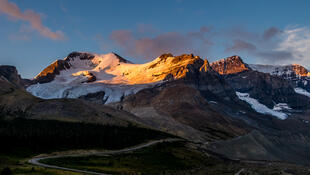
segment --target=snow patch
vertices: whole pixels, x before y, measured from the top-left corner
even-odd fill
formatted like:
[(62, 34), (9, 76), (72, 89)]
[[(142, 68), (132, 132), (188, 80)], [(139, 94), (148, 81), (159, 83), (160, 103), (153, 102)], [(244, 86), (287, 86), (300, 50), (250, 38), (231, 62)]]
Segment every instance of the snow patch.
[(282, 120), (285, 120), (288, 116), (288, 115), (282, 112), (280, 112), (273, 110), (269, 108), (263, 104), (259, 103), (256, 99), (249, 97), (251, 96), (247, 93), (236, 92), (236, 94), (240, 100), (247, 101), (245, 102), (249, 103), (254, 110), (259, 113), (272, 115)]
[(279, 103), (275, 105), (274, 104), (273, 110), (276, 111), (290, 110), (293, 109), (289, 107), (288, 104), (284, 103)]
[(217, 104), (217, 102), (215, 101), (209, 101), (210, 103)]
[(294, 88), (295, 92), (299, 94), (304, 95), (308, 97), (310, 97), (310, 93), (307, 91), (301, 88)]

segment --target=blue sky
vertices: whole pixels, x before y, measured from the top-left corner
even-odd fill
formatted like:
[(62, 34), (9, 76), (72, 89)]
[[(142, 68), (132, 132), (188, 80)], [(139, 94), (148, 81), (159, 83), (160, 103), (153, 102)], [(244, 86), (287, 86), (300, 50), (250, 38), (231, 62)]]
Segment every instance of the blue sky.
[(174, 54), (188, 53), (190, 52), (212, 61), (232, 55), (241, 55), (247, 63), (279, 64), (298, 63), (310, 68), (310, 62), (307, 57), (310, 53), (310, 14), (308, 10), (310, 6), (310, 1), (278, 0), (197, 0), (193, 1), (181, 0), (104, 0), (81, 1), (77, 0), (46, 0), (42, 1), (32, 0), (0, 0), (0, 64), (15, 65), (23, 77), (31, 78), (52, 62), (65, 57), (72, 51), (84, 51), (98, 53), (116, 52), (125, 58), (138, 63), (146, 62), (158, 56), (163, 52), (170, 52)]

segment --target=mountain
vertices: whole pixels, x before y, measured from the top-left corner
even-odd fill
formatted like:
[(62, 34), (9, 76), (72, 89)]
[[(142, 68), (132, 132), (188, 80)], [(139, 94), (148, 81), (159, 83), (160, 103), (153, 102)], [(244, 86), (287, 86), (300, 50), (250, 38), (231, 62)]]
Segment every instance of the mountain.
[[(273, 155), (262, 157), (271, 160), (284, 161), (291, 157), (291, 162), (310, 162), (307, 141), (310, 137), (309, 132), (310, 97), (296, 93), (295, 87), (289, 79), (254, 70), (251, 66), (247, 64), (238, 56), (232, 56), (210, 64), (207, 60), (191, 54), (185, 54), (177, 56), (170, 54), (164, 54), (147, 63), (141, 64), (134, 64), (114, 53), (100, 55), (82, 52), (73, 52), (63, 59), (55, 62), (46, 68), (33, 79), (31, 85), (27, 87), (27, 91), (38, 97), (36, 98), (23, 91), (28, 97), (35, 98), (34, 102), (30, 101), (23, 109), (34, 116), (49, 117), (55, 114), (60, 118), (82, 120), (105, 123), (112, 122), (128, 121), (166, 132), (200, 144), (199, 148), (212, 151), (234, 159), (244, 158), (249, 159), (255, 159), (258, 155), (245, 148), (249, 147), (255, 150), (265, 149), (263, 153)], [(305, 155), (295, 154), (299, 150), (303, 150)], [(296, 137), (294, 147), (290, 146)], [(286, 151), (285, 156), (278, 156)], [(274, 152), (276, 147), (280, 147), (278, 151)], [(258, 141), (265, 142), (257, 145)], [(238, 152), (238, 154), (231, 154), (231, 152)], [(107, 120), (109, 115), (113, 117)]]
[[(224, 100), (224, 103), (238, 103), (246, 102), (255, 111), (259, 113), (271, 115), (283, 119), (287, 118), (293, 111), (307, 109), (310, 103), (308, 97), (304, 96), (306, 92), (297, 91), (292, 84), (287, 78), (273, 76), (269, 73), (264, 73), (256, 71), (247, 64), (238, 56), (229, 57), (209, 64), (208, 60), (204, 60), (197, 56), (190, 54), (175, 56), (171, 54), (164, 54), (150, 62), (143, 64), (134, 64), (114, 53), (100, 55), (82, 52), (72, 52), (65, 59), (56, 61), (46, 68), (33, 79), (34, 84), (28, 87), (27, 91), (38, 97), (46, 99), (59, 98), (77, 98), (103, 104), (109, 104), (121, 102), (130, 94), (135, 94), (144, 89), (164, 87), (168, 84), (178, 84), (190, 86), (196, 90), (198, 90), (202, 97), (208, 101), (213, 101)], [(301, 75), (305, 75), (307, 72), (299, 66), (299, 67), (292, 68)]]
[(26, 89), (34, 95), (44, 99), (59, 98), (84, 98), (87, 94), (100, 92), (105, 95), (101, 102), (108, 103), (118, 101), (126, 95), (135, 93), (141, 89), (152, 86), (157, 83), (164, 81), (169, 78), (178, 78), (183, 77), (188, 70), (186, 66), (190, 64), (196, 64), (197, 61), (202, 61), (197, 58), (191, 57), (191, 59), (187, 59), (182, 57), (172, 57), (171, 54), (166, 54), (159, 57), (153, 61), (145, 64), (133, 64), (122, 58), (116, 54), (112, 53), (104, 55), (100, 55), (87, 53), (73, 52), (67, 56), (64, 60), (58, 60), (46, 68), (34, 78), (34, 84)]

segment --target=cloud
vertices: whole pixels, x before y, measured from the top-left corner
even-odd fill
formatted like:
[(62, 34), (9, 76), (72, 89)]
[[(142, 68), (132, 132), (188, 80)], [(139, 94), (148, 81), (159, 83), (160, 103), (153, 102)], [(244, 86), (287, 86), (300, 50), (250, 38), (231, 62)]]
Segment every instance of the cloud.
[(284, 64), (292, 64), (292, 60), (293, 56), (291, 52), (285, 51), (270, 50), (268, 51), (263, 51), (255, 52), (254, 55), (256, 55), (263, 61), (265, 61), (269, 63)]
[[(158, 34), (152, 37), (140, 37), (139, 34), (135, 34), (129, 30), (119, 30), (111, 32), (110, 38), (116, 45), (120, 47), (128, 54), (139, 58), (148, 59), (152, 59), (164, 53), (174, 53), (172, 54), (190, 53), (199, 54), (206, 51), (208, 45), (211, 45), (211, 41), (210, 43), (205, 35), (211, 31), (205, 27), (203, 27), (197, 32), (192, 32), (184, 34), (177, 32), (170, 32)], [(202, 48), (198, 47), (199, 45), (204, 47)]]
[(42, 24), (41, 18), (40, 14), (37, 13), (32, 10), (27, 10), (23, 12), (22, 12), (16, 4), (8, 1), (9, 0), (0, 0), (0, 12), (4, 13), (5, 14), (14, 19), (25, 21), (30, 23), (31, 28), (39, 32), (42, 36), (55, 40), (61, 40), (65, 39), (63, 32), (58, 30), (59, 31), (53, 32), (47, 27)]
[(232, 39), (232, 42), (226, 46), (225, 51), (234, 54), (242, 54), (244, 51), (248, 55), (255, 57), (255, 62), (260, 63), (267, 64), (265, 63), (272, 64), (290, 64), (294, 56), (292, 52), (286, 48), (281, 50), (279, 45), (283, 42), (283, 37), (285, 37), (282, 31), (275, 27), (270, 27), (265, 30), (261, 33), (257, 32), (252, 32), (243, 28), (235, 28), (230, 31), (225, 35)]
[(285, 29), (281, 35), (281, 40), (278, 44), (276, 49), (275, 50), (279, 51), (283, 51), (290, 52), (292, 56), (290, 60), (286, 62), (290, 62), (294, 61), (296, 63), (301, 64), (307, 67), (310, 67), (310, 28), (304, 27), (289, 27)]
[(232, 46), (226, 48), (226, 51), (244, 51), (242, 50), (252, 51), (256, 50), (256, 46), (250, 43), (239, 39), (235, 39), (233, 42)]
[(274, 27), (270, 27), (269, 29), (265, 30), (262, 37), (264, 38), (262, 39), (268, 40), (280, 33), (280, 30), (278, 28)]

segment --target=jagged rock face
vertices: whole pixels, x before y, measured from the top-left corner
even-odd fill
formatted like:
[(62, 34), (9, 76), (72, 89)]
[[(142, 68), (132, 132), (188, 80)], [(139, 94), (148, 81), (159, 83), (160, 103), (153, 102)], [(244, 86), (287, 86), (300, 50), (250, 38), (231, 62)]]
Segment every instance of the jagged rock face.
[(24, 81), (20, 76), (17, 71), (16, 67), (12, 66), (0, 66), (0, 77), (3, 77), (4, 78), (11, 83), (18, 87), (23, 87), (24, 85)]
[(266, 65), (252, 64), (248, 65), (254, 70), (261, 72), (268, 73), (272, 75), (278, 76), (283, 78), (286, 79), (293, 79), (291, 80), (297, 79), (303, 77), (307, 77), (308, 75), (308, 70), (304, 67), (300, 65), (296, 64), (280, 66)]
[(219, 73), (219, 74), (224, 75), (233, 74), (241, 72), (248, 70), (250, 70), (249, 66), (243, 62), (241, 58), (238, 56), (231, 56), (233, 57), (228, 57), (228, 58), (217, 61), (216, 61), (212, 63), (211, 64), (212, 69)]
[(308, 70), (304, 67), (300, 65), (296, 64), (282, 66), (264, 65), (251, 64), (250, 67), (254, 70), (256, 70), (260, 72), (268, 73), (272, 75), (280, 77), (286, 79), (290, 81), (293, 87), (297, 87), (302, 88), (308, 91), (310, 91), (310, 77)]

